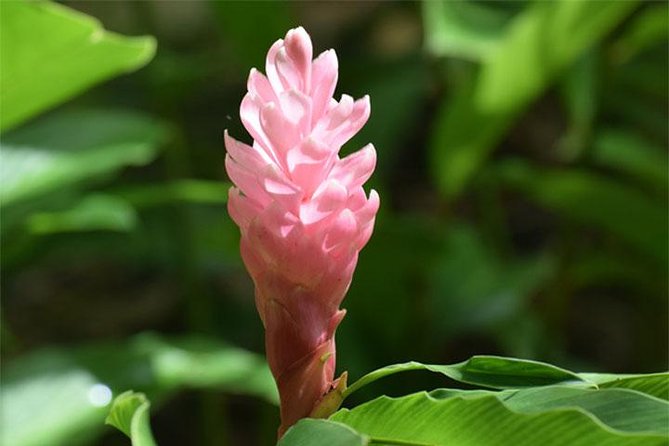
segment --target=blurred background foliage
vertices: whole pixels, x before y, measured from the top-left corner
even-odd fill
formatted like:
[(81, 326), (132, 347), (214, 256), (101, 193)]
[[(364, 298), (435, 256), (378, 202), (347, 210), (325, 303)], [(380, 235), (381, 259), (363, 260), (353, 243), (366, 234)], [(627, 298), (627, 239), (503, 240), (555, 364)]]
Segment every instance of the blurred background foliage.
[[(338, 365), (354, 378), (377, 367), (410, 359), (449, 364), (476, 354), (498, 354), (544, 360), (581, 371), (650, 372), (667, 368), (668, 165), (667, 161), (669, 18), (665, 2), (608, 1), (246, 2), (176, 2), (150, 1), (65, 1), (58, 4), (3, 1), (1, 15), (0, 211), (2, 215), (2, 443), (8, 445), (125, 444), (122, 435), (102, 425), (110, 395), (130, 389), (145, 391), (154, 403), (153, 427), (160, 445), (272, 444), (278, 422), (275, 391), (263, 359), (263, 329), (253, 307), (252, 286), (238, 255), (238, 231), (227, 215), (222, 129), (249, 142), (237, 116), (249, 68), (263, 68), (266, 49), (290, 28), (302, 24), (312, 36), (317, 52), (335, 47), (341, 66), (338, 93), (372, 96), (372, 117), (344, 153), (371, 141), (377, 146), (379, 163), (371, 184), (381, 192), (382, 206), (373, 238), (364, 250), (345, 305), (349, 312), (338, 333)], [(443, 384), (443, 379), (419, 374), (394, 377), (355, 395), (351, 404), (382, 392), (395, 395)]]

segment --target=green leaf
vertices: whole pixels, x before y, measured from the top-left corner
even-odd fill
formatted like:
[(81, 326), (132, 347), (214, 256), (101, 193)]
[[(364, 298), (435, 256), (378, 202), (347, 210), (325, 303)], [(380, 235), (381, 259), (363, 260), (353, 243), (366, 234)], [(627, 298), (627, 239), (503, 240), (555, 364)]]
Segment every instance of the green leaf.
[(115, 196), (99, 194), (92, 194), (85, 197), (71, 208), (63, 211), (51, 212), (42, 212), (31, 215), (28, 221), (29, 230), (33, 233), (40, 234), (81, 231), (106, 230), (123, 232), (132, 230), (135, 226), (137, 218), (134, 208), (125, 201)]
[[(94, 432), (98, 431), (107, 412), (106, 406), (111, 400), (109, 388), (101, 383), (99, 379), (86, 368), (73, 364), (69, 366), (65, 363), (70, 360), (65, 354), (43, 351), (24, 359), (3, 366), (2, 389), (0, 400), (3, 408), (11, 408), (0, 413), (0, 444), (23, 446), (63, 445), (78, 444), (73, 439), (91, 437)], [(96, 392), (109, 394), (106, 398), (91, 398)]]
[(666, 194), (669, 183), (669, 173), (667, 169), (669, 159), (665, 150), (646, 141), (639, 136), (629, 132), (611, 129), (604, 129), (595, 139), (591, 156), (596, 165), (616, 170), (636, 180), (642, 184), (647, 184), (659, 192)]
[(618, 389), (604, 389), (600, 390), (555, 386), (527, 389), (519, 391), (506, 392), (501, 396), (504, 405), (515, 411), (523, 413), (538, 413), (553, 409), (571, 407), (578, 407), (597, 417), (600, 421), (613, 429), (628, 432), (642, 432), (663, 435), (669, 435), (669, 404), (665, 401), (634, 391)]
[(278, 394), (271, 374), (262, 356), (242, 349), (226, 345), (216, 340), (194, 336), (168, 341), (155, 336), (145, 335), (134, 340), (136, 348), (151, 355), (151, 365), (156, 383), (160, 388), (173, 389), (185, 386), (195, 388), (216, 388), (235, 393), (242, 393), (256, 396), (274, 404), (278, 404)]
[(623, 240), (640, 251), (655, 258), (663, 264), (667, 264), (667, 210), (662, 201), (652, 199), (638, 190), (595, 173), (584, 170), (572, 169), (568, 171), (538, 169), (521, 160), (513, 160), (500, 164), (498, 168), (502, 178), (508, 185), (524, 194), (530, 199), (541, 205), (577, 222), (598, 227)]
[(156, 42), (152, 37), (129, 38), (105, 31), (97, 20), (64, 6), (51, 2), (3, 1), (0, 22), (0, 51), (2, 58), (0, 81), (0, 101), (3, 105), (3, 112), (0, 121), (0, 130), (4, 131), (80, 93), (95, 84), (119, 74), (136, 70), (151, 60), (155, 52)]
[(558, 75), (625, 18), (636, 5), (634, 1), (614, 2), (580, 1), (561, 0), (550, 2), (535, 2), (530, 4), (510, 22), (503, 36), (482, 62), (480, 74), (474, 83), (465, 88), (461, 88), (451, 102), (444, 102), (438, 112), (430, 143), (433, 171), (441, 191), (449, 198), (458, 195), (470, 178), (486, 160), (489, 154), (520, 112), (551, 84)]
[(118, 396), (113, 403), (109, 414), (105, 420), (105, 423), (113, 426), (125, 433), (132, 441), (132, 446), (155, 446), (155, 441), (151, 432), (149, 417), (149, 412), (150, 404), (144, 394), (128, 391)]
[(548, 86), (555, 76), (572, 63), (588, 48), (598, 41), (626, 17), (636, 5), (635, 1), (619, 2), (574, 1), (563, 0), (559, 1), (535, 3), (530, 6), (510, 24), (508, 31), (499, 47), (483, 65), (475, 100), (483, 110), (494, 111), (510, 111), (529, 102)]
[(160, 123), (142, 114), (126, 111), (72, 111), (57, 113), (3, 136), (0, 151), (0, 205), (4, 206), (39, 196), (66, 187), (74, 186), (84, 181), (96, 179), (128, 165), (143, 165), (154, 159), (160, 146), (167, 138), (167, 128)]
[(229, 392), (253, 395), (275, 404), (278, 400), (276, 388), (270, 372), (262, 356), (206, 338), (190, 337), (170, 340), (151, 334), (143, 334), (124, 342), (110, 343), (93, 343), (71, 348), (55, 348), (41, 349), (3, 363), (0, 405), (13, 409), (0, 411), (0, 443), (15, 446), (73, 445), (75, 438), (92, 438), (100, 433), (112, 396), (131, 388), (146, 392), (153, 400), (164, 399), (182, 388), (216, 389)]
[[(350, 410), (344, 409), (334, 414), (330, 419), (347, 425), (359, 432), (371, 436), (371, 443), (444, 446), (493, 445), (499, 446), (552, 445), (588, 446), (593, 445), (664, 445), (667, 441), (667, 435), (623, 431), (611, 428), (583, 408), (569, 405), (552, 409), (546, 408), (525, 413), (511, 409), (494, 394), (478, 391), (470, 395), (464, 395), (436, 398), (424, 392), (399, 398), (391, 398), (384, 396)], [(619, 404), (615, 409), (620, 410)]]
[(460, 57), (473, 60), (483, 59), (491, 53), (499, 42), (504, 30), (503, 26), (508, 18), (505, 14), (493, 8), (491, 3), (480, 4), (471, 2), (454, 0), (442, 1), (436, 1), (423, 2), (422, 8), (425, 31), (425, 44), (428, 50), (435, 55)]
[(339, 446), (364, 446), (370, 444), (367, 436), (358, 433), (349, 427), (343, 424), (326, 420), (314, 419), (303, 419), (289, 429), (276, 445), (279, 446), (301, 446), (316, 445)]
[(586, 380), (596, 384), (601, 388), (611, 388), (630, 389), (669, 401), (669, 372), (664, 373), (644, 374), (612, 374), (590, 373), (580, 373), (579, 376)]
[(590, 384), (577, 374), (550, 364), (529, 360), (491, 356), (474, 356), (468, 360), (457, 364), (449, 365), (441, 365), (423, 364), (415, 361), (387, 366), (369, 373), (350, 385), (343, 394), (344, 398), (364, 386), (383, 377), (406, 371), (423, 370), (442, 374), (454, 380), (464, 383), (499, 389), (517, 388), (561, 384), (589, 385)]
[(638, 392), (625, 389), (589, 389), (560, 386), (543, 387), (497, 392), (478, 390), (437, 389), (429, 393), (431, 397), (439, 399), (455, 397), (473, 398), (489, 395), (494, 396), (512, 411), (522, 413), (539, 413), (562, 408), (579, 408), (592, 415), (610, 428), (623, 432), (646, 433), (661, 435), (669, 435), (669, 405), (666, 401)]

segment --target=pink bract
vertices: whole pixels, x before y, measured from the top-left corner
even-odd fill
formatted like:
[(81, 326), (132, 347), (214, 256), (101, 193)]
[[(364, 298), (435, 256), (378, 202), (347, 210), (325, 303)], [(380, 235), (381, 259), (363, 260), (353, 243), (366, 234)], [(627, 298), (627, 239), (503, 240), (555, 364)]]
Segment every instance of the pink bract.
[(362, 186), (375, 169), (376, 152), (371, 144), (344, 158), (338, 156), (339, 149), (362, 128), (371, 113), (368, 96), (358, 100), (344, 94), (338, 102), (333, 97), (338, 75), (338, 62), (334, 50), (327, 50), (312, 60), (312, 44), (309, 36), (302, 27), (288, 31), (285, 37), (272, 45), (266, 59), (266, 76), (252, 68), (248, 80), (248, 91), (241, 103), (240, 114), (243, 124), (254, 140), (252, 146), (239, 142), (225, 133), (226, 169), (235, 186), (230, 189), (228, 209), (231, 216), (241, 229), (241, 254), (255, 285), (255, 302), (266, 331), (265, 337), (267, 358), (278, 387), (281, 401), (281, 434), (299, 419), (309, 415), (323, 396), (335, 385), (335, 330), (346, 312), (338, 308), (350, 284), (360, 251), (370, 238), (379, 204), (379, 195), (372, 190), (368, 198)]

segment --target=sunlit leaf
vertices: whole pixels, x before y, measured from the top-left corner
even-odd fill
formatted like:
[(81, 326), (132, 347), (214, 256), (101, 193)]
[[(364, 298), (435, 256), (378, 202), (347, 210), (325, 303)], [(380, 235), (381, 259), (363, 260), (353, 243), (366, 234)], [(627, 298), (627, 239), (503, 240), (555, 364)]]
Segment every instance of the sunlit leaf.
[(154, 55), (156, 43), (152, 37), (129, 38), (105, 31), (95, 19), (53, 2), (5, 1), (2, 5), (2, 13), (0, 17), (0, 53), (2, 57), (0, 84), (0, 101), (2, 105), (2, 114), (0, 118), (0, 129), (4, 131), (15, 126), (39, 113), (72, 97), (95, 84), (119, 74), (135, 70), (148, 62)]
[(581, 373), (578, 375), (585, 379), (596, 384), (601, 388), (609, 388), (630, 389), (669, 401), (669, 373), (639, 374), (617, 374), (595, 373)]
[(669, 404), (665, 401), (637, 392), (626, 389), (589, 389), (559, 386), (545, 387), (503, 392), (498, 397), (509, 409), (523, 413), (539, 413), (556, 409), (578, 407), (588, 412), (610, 428), (626, 432), (639, 432), (665, 435), (669, 435)]
[(529, 360), (491, 356), (475, 356), (468, 360), (454, 365), (444, 365), (424, 364), (415, 361), (383, 367), (367, 374), (349, 386), (344, 393), (344, 398), (368, 384), (386, 376), (408, 371), (418, 371), (423, 370), (441, 374), (459, 382), (497, 389), (517, 388), (563, 384), (573, 384), (581, 386), (591, 385), (577, 374), (550, 364)]
[[(611, 428), (587, 410), (572, 401), (556, 402), (557, 407), (542, 407), (533, 403), (528, 413), (518, 408), (512, 410), (501, 397), (491, 392), (475, 391), (470, 395), (457, 391), (453, 393), (446, 391), (446, 394), (435, 393), (433, 397), (425, 392), (398, 398), (381, 397), (350, 410), (342, 409), (329, 419), (348, 425), (358, 432), (370, 436), (373, 444), (423, 444), (451, 446), (480, 445), (512, 446), (535, 445), (567, 445), (575, 446), (606, 445), (665, 445), (668, 437), (666, 433), (638, 432)], [(619, 394), (605, 394), (609, 401), (602, 405), (592, 404), (597, 407), (600, 416), (622, 410)], [(541, 399), (541, 390), (537, 390), (533, 398)], [(642, 417), (630, 416), (643, 423)], [(629, 407), (630, 414), (634, 413), (635, 407)]]
[(627, 389), (602, 389), (559, 386), (547, 386), (517, 390), (509, 390), (498, 392), (479, 390), (439, 389), (429, 392), (430, 397), (440, 399), (456, 397), (475, 398), (482, 396), (494, 396), (512, 411), (527, 414), (539, 413), (566, 408), (579, 408), (596, 418), (608, 427), (622, 432), (645, 433), (660, 435), (669, 435), (669, 406), (667, 402), (645, 394)]
[(500, 40), (508, 17), (500, 11), (496, 10), (491, 3), (478, 3), (452, 0), (446, 1), (436, 1), (423, 2), (423, 19), (426, 40), (425, 44), (429, 51), (438, 56), (450, 56), (476, 60), (484, 59), (493, 51)]
[(482, 62), (478, 78), (467, 88), (461, 88), (452, 101), (443, 103), (437, 114), (430, 143), (433, 172), (441, 190), (447, 196), (455, 196), (460, 192), (470, 178), (486, 160), (489, 154), (520, 112), (555, 80), (556, 76), (625, 18), (635, 6), (636, 2), (602, 2), (588, 1), (576, 2), (563, 0), (551, 2), (537, 2), (529, 5), (509, 23), (501, 40)]

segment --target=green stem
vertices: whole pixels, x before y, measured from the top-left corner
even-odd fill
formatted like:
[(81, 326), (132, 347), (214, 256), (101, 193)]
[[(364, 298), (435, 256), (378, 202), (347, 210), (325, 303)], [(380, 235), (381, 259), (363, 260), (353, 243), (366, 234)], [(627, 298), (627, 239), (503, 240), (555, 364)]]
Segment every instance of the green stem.
[(348, 396), (366, 385), (384, 377), (394, 374), (407, 371), (416, 370), (424, 370), (425, 366), (421, 364), (417, 363), (414, 365), (400, 364), (396, 367), (390, 366), (375, 370), (363, 376), (346, 389), (342, 394), (342, 401), (344, 401)]

